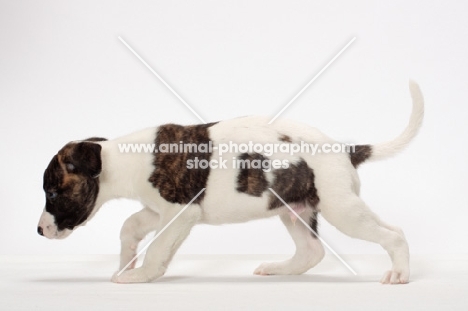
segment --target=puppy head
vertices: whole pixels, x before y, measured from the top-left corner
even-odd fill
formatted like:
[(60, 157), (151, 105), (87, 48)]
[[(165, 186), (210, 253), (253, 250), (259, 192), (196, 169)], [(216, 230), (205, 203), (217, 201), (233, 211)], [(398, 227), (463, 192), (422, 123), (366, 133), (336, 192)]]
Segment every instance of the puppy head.
[[(66, 145), (54, 156), (45, 171), (43, 181), (43, 188), (45, 192), (46, 200), (45, 208), (41, 216), (37, 230), (39, 234), (51, 239), (59, 239), (67, 237), (74, 229), (84, 223), (92, 213), (99, 190), (99, 175), (102, 169), (101, 156), (101, 146), (95, 142), (89, 141), (84, 141), (80, 142), (73, 142)], [(99, 141), (95, 139), (92, 141)]]

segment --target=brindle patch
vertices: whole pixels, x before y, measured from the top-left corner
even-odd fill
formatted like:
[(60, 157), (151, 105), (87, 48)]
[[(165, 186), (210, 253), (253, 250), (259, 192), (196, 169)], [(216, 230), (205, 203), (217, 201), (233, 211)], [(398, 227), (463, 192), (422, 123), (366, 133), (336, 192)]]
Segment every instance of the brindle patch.
[(249, 154), (247, 153), (242, 153), (238, 158), (238, 160), (247, 161), (245, 167), (240, 167), (239, 172), (237, 179), (237, 186), (236, 191), (244, 193), (254, 196), (260, 197), (264, 191), (266, 191), (268, 187), (268, 182), (265, 176), (265, 174), (261, 167), (259, 168), (255, 168), (247, 166), (253, 163), (252, 161), (260, 161), (261, 164), (266, 159), (263, 155), (256, 153)]
[(283, 134), (281, 134), (279, 138), (279, 141), (291, 143), (292, 141), (291, 137), (287, 135)]
[[(274, 180), (272, 188), (286, 203), (302, 203), (310, 207), (315, 208), (319, 202), (319, 198), (314, 183), (315, 176), (312, 169), (308, 167), (307, 163), (302, 158), (298, 163), (294, 164), (290, 163), (289, 168), (285, 169), (278, 169), (273, 172), (274, 176)], [(269, 209), (274, 209), (283, 206), (283, 203), (273, 194), (270, 195)]]
[[(149, 179), (153, 186), (159, 190), (161, 196), (169, 202), (183, 204), (189, 203), (206, 185), (210, 170), (209, 167), (206, 169), (197, 168), (187, 169), (187, 161), (196, 159), (197, 157), (199, 161), (204, 160), (210, 161), (211, 157), (211, 152), (203, 153), (199, 152), (167, 153), (156, 152), (153, 163), (155, 168)], [(210, 140), (208, 128), (217, 123), (210, 123), (201, 125), (185, 126), (170, 124), (159, 126), (155, 140), (156, 150), (159, 150), (160, 144), (178, 144), (182, 142), (185, 144), (208, 144)], [(198, 203), (202, 201), (205, 194), (204, 191), (193, 203)]]
[[(314, 211), (309, 221), (309, 225), (314, 232), (318, 234), (318, 212), (316, 211)], [(312, 237), (314, 238), (318, 238), (315, 233), (314, 235), (312, 232)]]
[(99, 179), (94, 176), (101, 171), (101, 161), (100, 154), (101, 146), (90, 142), (83, 142), (79, 143), (71, 143), (62, 148), (52, 159), (44, 173), (43, 184), (43, 188), (46, 193), (46, 211), (54, 216), (58, 231), (66, 229), (72, 229), (84, 222), (92, 212), (99, 190)]
[(356, 168), (362, 163), (369, 158), (372, 154), (372, 146), (370, 145), (356, 145), (354, 151), (349, 153), (351, 162), (354, 167)]
[[(290, 164), (289, 168), (285, 169), (278, 169), (274, 171), (274, 180), (272, 188), (287, 204), (297, 203), (301, 203), (313, 209), (313, 213), (309, 221), (310, 226), (317, 234), (318, 224), (317, 218), (318, 212), (316, 208), (319, 202), (319, 198), (314, 183), (315, 177), (313, 171), (302, 158), (297, 164)], [(272, 193), (270, 196), (269, 209), (275, 209), (283, 206), (283, 203)], [(316, 238), (315, 234), (311, 235)]]

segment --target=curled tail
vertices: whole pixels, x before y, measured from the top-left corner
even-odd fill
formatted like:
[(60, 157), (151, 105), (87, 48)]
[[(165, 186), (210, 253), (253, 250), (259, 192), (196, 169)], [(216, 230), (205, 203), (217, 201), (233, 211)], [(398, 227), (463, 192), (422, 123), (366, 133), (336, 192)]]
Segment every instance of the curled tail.
[(365, 161), (372, 160), (378, 160), (387, 158), (393, 156), (405, 148), (416, 135), (421, 127), (424, 115), (424, 99), (418, 84), (410, 80), (409, 87), (413, 104), (412, 111), (408, 125), (402, 133), (393, 140), (373, 145), (356, 145), (354, 151), (350, 152), (351, 163), (356, 167)]

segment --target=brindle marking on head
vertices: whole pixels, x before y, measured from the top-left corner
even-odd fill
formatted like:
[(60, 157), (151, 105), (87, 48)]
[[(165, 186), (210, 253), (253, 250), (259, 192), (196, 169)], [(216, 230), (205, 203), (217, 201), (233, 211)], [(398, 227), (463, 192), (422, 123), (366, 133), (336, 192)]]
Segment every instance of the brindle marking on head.
[[(167, 201), (172, 203), (187, 204), (205, 187), (210, 171), (209, 167), (205, 169), (197, 168), (187, 169), (187, 161), (196, 159), (197, 157), (199, 161), (204, 160), (210, 161), (211, 157), (211, 152), (203, 153), (198, 152), (193, 152), (163, 153), (159, 152), (155, 153), (153, 164), (155, 168), (149, 179), (153, 186), (159, 190), (161, 196)], [(210, 139), (208, 129), (218, 122), (205, 124), (189, 126), (184, 126), (172, 124), (163, 125), (158, 128), (155, 143), (157, 151), (161, 144), (175, 144), (180, 145), (181, 140), (185, 144), (209, 144)], [(193, 203), (198, 203), (202, 201), (205, 194), (204, 191)]]
[(292, 141), (291, 137), (287, 135), (283, 134), (281, 134), (279, 138), (279, 141), (291, 143)]
[(101, 146), (97, 144), (89, 142), (82, 142), (78, 143), (71, 143), (62, 148), (52, 159), (44, 173), (43, 189), (47, 193), (55, 193), (57, 194), (53, 199), (46, 195), (46, 211), (54, 216), (58, 231), (66, 229), (72, 229), (84, 222), (91, 213), (99, 191), (99, 179), (96, 177), (101, 170), (101, 158), (100, 156)]
[(362, 163), (369, 158), (372, 154), (372, 146), (370, 145), (355, 145), (354, 148), (354, 152), (351, 150), (349, 154), (352, 165), (356, 168)]
[(266, 191), (268, 187), (268, 182), (265, 176), (265, 174), (261, 167), (259, 168), (255, 168), (251, 167), (253, 161), (260, 161), (261, 164), (266, 159), (263, 155), (256, 153), (249, 154), (247, 153), (242, 153), (238, 158), (238, 160), (245, 161), (246, 166), (239, 168), (239, 173), (237, 177), (237, 186), (236, 191), (244, 193), (254, 196), (260, 197), (264, 191)]
[(108, 139), (101, 137), (91, 137), (84, 140), (85, 141), (96, 142), (107, 141)]

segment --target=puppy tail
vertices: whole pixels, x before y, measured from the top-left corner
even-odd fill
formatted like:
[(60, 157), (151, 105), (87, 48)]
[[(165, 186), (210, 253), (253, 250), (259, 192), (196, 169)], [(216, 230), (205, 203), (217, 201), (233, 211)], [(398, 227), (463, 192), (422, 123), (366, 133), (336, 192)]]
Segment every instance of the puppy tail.
[(356, 145), (353, 150), (350, 151), (350, 160), (354, 167), (356, 167), (365, 161), (372, 160), (370, 161), (383, 159), (391, 157), (403, 150), (417, 134), (422, 124), (424, 115), (424, 101), (422, 93), (417, 83), (411, 80), (409, 81), (409, 89), (411, 94), (413, 106), (412, 107), (412, 111), (408, 125), (402, 133), (393, 140), (373, 145)]

